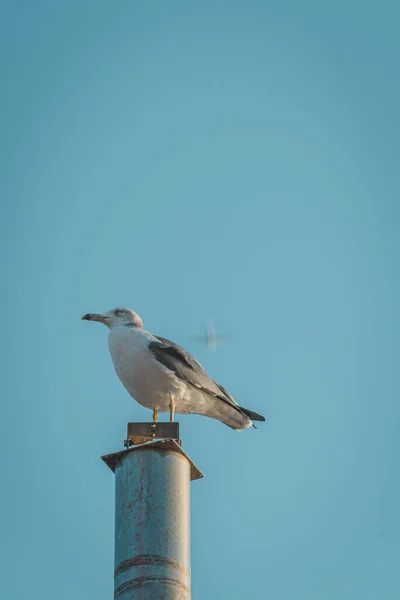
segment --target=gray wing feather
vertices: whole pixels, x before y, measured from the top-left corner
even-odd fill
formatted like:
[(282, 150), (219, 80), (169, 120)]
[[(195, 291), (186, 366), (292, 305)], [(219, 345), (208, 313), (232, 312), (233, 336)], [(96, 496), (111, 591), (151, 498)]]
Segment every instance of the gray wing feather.
[(212, 379), (208, 375), (200, 363), (184, 349), (178, 345), (165, 338), (155, 336), (159, 342), (150, 342), (149, 348), (157, 360), (173, 372), (183, 381), (223, 401), (239, 411), (242, 412), (238, 404), (224, 388)]
[(231, 403), (239, 406), (237, 402), (222, 385), (214, 381), (218, 387), (223, 393), (231, 402)]

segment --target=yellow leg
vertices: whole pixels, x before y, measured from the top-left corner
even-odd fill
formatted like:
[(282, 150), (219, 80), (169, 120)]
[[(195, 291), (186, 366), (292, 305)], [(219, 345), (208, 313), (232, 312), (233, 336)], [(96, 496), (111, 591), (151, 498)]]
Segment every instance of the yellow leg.
[(170, 402), (169, 406), (170, 410), (170, 422), (174, 422), (175, 408), (175, 401), (173, 396), (171, 394), (170, 396)]
[(156, 408), (154, 408), (153, 413), (153, 423), (156, 423), (158, 419), (158, 414), (159, 416), (158, 409)]

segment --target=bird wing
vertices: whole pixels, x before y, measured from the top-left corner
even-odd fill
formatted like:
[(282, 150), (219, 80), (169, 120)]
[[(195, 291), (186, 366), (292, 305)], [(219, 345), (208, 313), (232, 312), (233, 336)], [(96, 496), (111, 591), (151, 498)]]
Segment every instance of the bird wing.
[(242, 412), (238, 404), (228, 392), (208, 375), (200, 363), (183, 348), (167, 339), (159, 336), (154, 336), (158, 341), (149, 343), (149, 349), (155, 358), (166, 367), (175, 373), (175, 375), (185, 382), (201, 390), (230, 405), (240, 412)]

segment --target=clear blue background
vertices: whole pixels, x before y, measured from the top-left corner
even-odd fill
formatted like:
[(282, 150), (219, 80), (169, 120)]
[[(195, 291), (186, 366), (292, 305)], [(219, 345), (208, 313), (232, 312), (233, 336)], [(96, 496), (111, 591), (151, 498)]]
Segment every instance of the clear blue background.
[[(14, 599), (106, 600), (113, 596), (113, 476), (99, 456), (122, 448), (127, 420), (147, 420), (151, 414), (132, 401), (113, 373), (104, 326), (79, 321), (83, 313), (125, 305), (140, 313), (148, 329), (183, 344), (245, 406), (265, 414), (269, 421), (259, 429), (237, 433), (216, 422), (199, 417), (180, 418), (185, 448), (206, 475), (192, 486), (192, 562), (194, 599), (272, 598), (276, 600), (396, 600), (400, 597), (399, 370), (399, 75), (398, 2), (222, 0), (185, 1), (27, 1), (1, 3), (1, 276), (1, 543), (0, 596)], [(233, 337), (213, 354), (192, 339), (209, 318)]]

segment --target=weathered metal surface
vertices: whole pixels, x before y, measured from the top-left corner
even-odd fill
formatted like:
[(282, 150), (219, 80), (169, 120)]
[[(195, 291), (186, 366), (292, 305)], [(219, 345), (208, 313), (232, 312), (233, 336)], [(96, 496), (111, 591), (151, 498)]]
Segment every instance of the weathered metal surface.
[(183, 450), (179, 443), (172, 439), (162, 440), (153, 442), (149, 442), (141, 445), (135, 446), (129, 449), (102, 456), (102, 459), (113, 472), (115, 472), (118, 462), (127, 454), (140, 451), (144, 449), (158, 448), (162, 450), (167, 450), (178, 453), (188, 461), (190, 466), (190, 479), (191, 481), (203, 478), (203, 474)]
[(159, 442), (147, 444), (120, 453), (115, 468), (116, 483), (115, 530), (115, 600), (190, 600), (190, 484), (191, 462), (174, 440), (168, 440), (173, 449), (167, 444)]
[(140, 444), (157, 439), (172, 439), (179, 440), (179, 423), (177, 422), (138, 423), (133, 422), (128, 424), (127, 429), (127, 439), (124, 444), (126, 448), (132, 445)]

